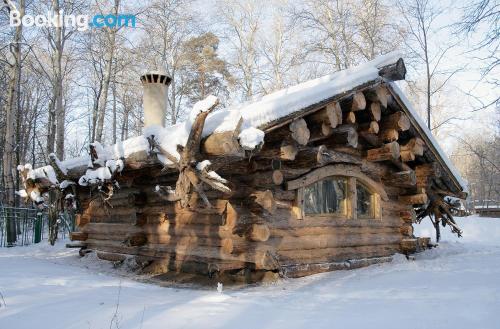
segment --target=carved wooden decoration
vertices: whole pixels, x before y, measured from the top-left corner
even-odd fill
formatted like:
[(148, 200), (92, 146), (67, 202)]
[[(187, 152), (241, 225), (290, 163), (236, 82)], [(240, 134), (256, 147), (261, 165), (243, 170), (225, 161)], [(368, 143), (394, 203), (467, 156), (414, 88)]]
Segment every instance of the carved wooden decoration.
[(297, 179), (289, 181), (285, 183), (287, 190), (292, 190), (307, 186), (326, 177), (337, 176), (354, 177), (358, 179), (368, 187), (380, 195), (383, 201), (387, 201), (389, 199), (381, 184), (376, 182), (361, 171), (359, 167), (350, 165), (329, 165), (315, 170)]
[(158, 151), (161, 154), (175, 165), (179, 172), (175, 190), (168, 187), (160, 188), (159, 192), (163, 194), (168, 201), (180, 201), (181, 207), (187, 207), (190, 196), (193, 191), (197, 192), (208, 208), (212, 207), (203, 189), (203, 183), (204, 183), (215, 189), (225, 193), (231, 192), (230, 188), (226, 186), (228, 182), (213, 171), (209, 171), (209, 165), (201, 166), (196, 166), (196, 160), (200, 158), (200, 143), (205, 120), (209, 113), (217, 106), (217, 102), (207, 110), (199, 113), (196, 118), (193, 124), (185, 146), (178, 145), (178, 151), (180, 155), (180, 159), (178, 159), (163, 148), (159, 144), (154, 138), (154, 136), (149, 137), (150, 142)]

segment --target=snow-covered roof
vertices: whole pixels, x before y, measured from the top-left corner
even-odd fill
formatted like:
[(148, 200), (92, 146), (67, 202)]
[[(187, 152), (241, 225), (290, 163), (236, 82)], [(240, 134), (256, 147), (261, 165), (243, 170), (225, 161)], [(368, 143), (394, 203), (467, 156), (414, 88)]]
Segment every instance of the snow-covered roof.
[[(240, 136), (240, 144), (247, 148), (257, 145), (264, 136), (256, 130), (269, 123), (299, 111), (307, 107), (319, 103), (325, 99), (351, 90), (365, 83), (379, 78), (379, 68), (396, 62), (402, 56), (397, 52), (392, 52), (361, 65), (305, 82), (264, 96), (258, 101), (244, 103), (227, 109), (222, 109), (211, 113), (206, 119), (202, 137), (206, 137), (215, 132), (233, 131), (237, 126), (240, 120), (243, 119)], [(164, 149), (177, 156), (177, 144), (185, 145), (193, 122), (199, 110), (196, 105), (185, 121), (168, 127), (151, 127), (144, 131), (143, 135), (133, 137), (110, 146), (104, 147), (98, 150), (99, 158), (104, 161), (112, 159), (126, 158), (136, 152), (148, 150), (149, 146), (146, 136), (154, 134), (159, 143)], [(62, 161), (60, 165), (66, 169), (70, 169), (85, 166), (89, 163), (90, 157), (87, 155)], [(159, 159), (168, 164), (168, 159)]]
[[(401, 57), (398, 52), (392, 52), (361, 65), (305, 82), (264, 96), (259, 100), (220, 110), (210, 113), (206, 119), (202, 136), (206, 137), (215, 132), (234, 131), (241, 121), (241, 132), (239, 136), (240, 145), (246, 149), (252, 149), (262, 142), (264, 137), (262, 130), (268, 127), (278, 120), (291, 116), (300, 111), (347, 92), (370, 82), (383, 79), (379, 76), (380, 68), (396, 63)], [(168, 127), (153, 126), (146, 128), (143, 135), (131, 138), (113, 145), (105, 147), (95, 144), (100, 161), (128, 158), (131, 154), (149, 150), (148, 136), (154, 134), (157, 142), (167, 151), (178, 158), (177, 145), (185, 145), (192, 125), (199, 111), (204, 109), (215, 99), (208, 99), (197, 103), (185, 121)], [(391, 84), (392, 89), (396, 92), (403, 102), (418, 129), (423, 132), (425, 136), (437, 153), (446, 167), (466, 192), (467, 186), (430, 132), (423, 123), (405, 96), (395, 84)], [(65, 170), (85, 166), (90, 163), (90, 155), (62, 161), (58, 164)], [(171, 164), (169, 160), (159, 156), (159, 160), (166, 164)]]

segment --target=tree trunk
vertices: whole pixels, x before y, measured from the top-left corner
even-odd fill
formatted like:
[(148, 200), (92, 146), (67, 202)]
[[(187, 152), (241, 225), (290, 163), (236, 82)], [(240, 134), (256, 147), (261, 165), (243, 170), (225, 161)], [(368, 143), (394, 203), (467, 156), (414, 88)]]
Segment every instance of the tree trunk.
[[(14, 206), (15, 198), (15, 185), (13, 172), (15, 169), (14, 162), (14, 158), (16, 143), (16, 100), (19, 96), (18, 86), (21, 74), (21, 48), (20, 43), (22, 40), (22, 24), (16, 27), (13, 41), (11, 45), (11, 50), (13, 57), (13, 63), (11, 63), (9, 70), (9, 78), (7, 94), (4, 110), (5, 116), (5, 133), (3, 159), (3, 171), (5, 195), (5, 201), (7, 205)], [(13, 245), (16, 241), (16, 226), (13, 218), (9, 217), (6, 224), (7, 236), (7, 241), (8, 245)], [(20, 0), (18, 9), (22, 18), (24, 16), (25, 4), (25, 0)]]
[[(98, 119), (95, 140), (99, 142), (102, 142), (104, 124), (109, 86), (111, 80), (114, 57), (116, 36), (117, 31), (116, 27), (109, 30), (109, 47), (106, 60), (106, 64), (104, 72), (102, 92), (99, 99), (98, 110)], [(115, 0), (114, 5), (113, 12), (116, 16), (119, 8), (120, 0)]]
[[(7, 94), (4, 113), (5, 113), (5, 133), (3, 159), (3, 170), (6, 198), (5, 200), (8, 205), (13, 205), (14, 201), (14, 179), (13, 175), (14, 163), (14, 152), (16, 141), (15, 135), (16, 133), (16, 100), (19, 95), (17, 88), (21, 73), (21, 49), (20, 44), (22, 37), (22, 24), (15, 28), (16, 29), (11, 47), (13, 56), (13, 62), (10, 66), (9, 71), (9, 78)], [(21, 0), (18, 9), (21, 13), (21, 17), (24, 16), (24, 11), (25, 5), (24, 0)]]
[[(56, 130), (52, 133), (56, 135), (56, 154), (59, 159), (63, 159), (64, 153), (65, 122), (65, 110), (63, 104), (63, 87), (62, 64), (63, 41), (62, 40), (62, 26), (55, 26), (55, 57), (54, 78), (54, 82), (53, 86), (54, 90), (55, 106), (55, 120)], [(53, 10), (58, 16), (60, 8), (59, 0), (52, 0)]]
[(117, 126), (116, 99), (116, 81), (114, 81), (112, 90), (113, 100), (113, 119), (112, 123), (113, 135), (113, 144), (116, 144), (117, 140)]

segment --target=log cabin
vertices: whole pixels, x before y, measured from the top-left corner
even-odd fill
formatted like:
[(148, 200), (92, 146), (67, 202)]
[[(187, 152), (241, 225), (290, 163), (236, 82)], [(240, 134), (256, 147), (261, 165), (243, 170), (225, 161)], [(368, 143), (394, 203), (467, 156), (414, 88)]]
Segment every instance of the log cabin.
[(255, 102), (227, 109), (217, 109), (218, 99), (212, 96), (196, 104), (184, 122), (165, 128), (166, 94), (171, 78), (160, 72), (150, 72), (141, 77), (144, 93), (144, 127), (142, 135), (105, 147), (96, 142), (90, 145), (88, 155), (63, 161), (50, 154), (50, 165), (36, 169), (28, 165), (18, 167), (25, 187), (24, 195), (40, 206), (47, 203), (60, 207), (69, 204), (76, 205), (78, 230), (70, 235), (73, 241), (78, 241), (82, 254), (92, 251), (101, 259), (117, 262), (132, 260), (142, 271), (160, 274), (188, 274), (220, 280), (224, 278), (253, 282), (276, 276), (297, 277), (327, 271), (356, 268), (382, 262), (389, 262), (396, 253), (410, 254), (430, 247), (430, 238), (414, 236), (413, 225), (429, 215), (436, 227), (448, 225), (456, 234), (460, 233), (444, 197), (466, 198), (466, 185), (395, 81), (405, 79), (406, 69), (403, 60), (394, 52), (364, 64), (272, 93)]

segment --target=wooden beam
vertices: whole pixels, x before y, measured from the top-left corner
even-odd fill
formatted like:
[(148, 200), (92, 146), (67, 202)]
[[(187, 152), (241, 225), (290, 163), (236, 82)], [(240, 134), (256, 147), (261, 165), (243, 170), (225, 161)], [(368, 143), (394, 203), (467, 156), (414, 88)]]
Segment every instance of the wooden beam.
[(354, 112), (351, 111), (343, 113), (343, 122), (347, 124), (354, 124), (356, 121), (356, 117)]
[(279, 170), (274, 170), (272, 174), (272, 179), (275, 185), (281, 185), (283, 183), (284, 179), (283, 173)]
[(401, 146), (401, 152), (410, 152), (414, 154), (414, 156), (423, 156), (425, 144), (421, 138), (416, 137), (414, 138), (413, 138), (408, 142), (404, 145)]
[(366, 94), (367, 98), (372, 102), (378, 102), (383, 108), (387, 108), (390, 98), (390, 93), (387, 89), (383, 84), (379, 85), (373, 89), (367, 91)]
[(363, 110), (366, 108), (366, 100), (364, 95), (363, 92), (359, 91), (355, 93), (352, 100), (351, 108), (350, 108), (352, 112)]
[(421, 194), (407, 195), (399, 196), (398, 198), (399, 202), (410, 205), (419, 205), (427, 203), (428, 199), (427, 194), (425, 193), (419, 193)]
[(373, 162), (381, 161), (394, 160), (399, 158), (400, 152), (399, 144), (397, 142), (393, 142), (386, 144), (379, 148), (367, 150), (367, 160), (370, 161), (375, 161)]
[(417, 183), (417, 187), (420, 188), (425, 188), (429, 186), (431, 178), (440, 176), (440, 172), (437, 163), (433, 162), (430, 163), (418, 165), (415, 168), (416, 177)]
[(371, 122), (364, 124), (362, 124), (358, 127), (360, 127), (360, 133), (367, 134), (378, 134), (379, 130), (379, 126), (377, 122), (378, 121), (371, 121)]
[(291, 134), (292, 138), (300, 145), (305, 145), (309, 142), (310, 134), (306, 121), (302, 118), (299, 118), (291, 123), (289, 127)]
[(342, 111), (339, 103), (337, 102), (330, 103), (324, 108), (314, 113), (307, 117), (307, 119), (318, 123), (322, 123), (326, 124), (332, 128), (334, 128), (338, 125), (342, 123)]
[(84, 241), (88, 239), (88, 233), (80, 232), (70, 232), (70, 240), (73, 241)]
[(245, 153), (238, 140), (238, 137), (240, 133), (243, 120), (241, 117), (236, 127), (233, 131), (229, 131), (217, 133), (213, 133), (209, 136), (202, 142), (201, 147), (203, 153), (209, 156), (216, 156), (220, 155), (231, 156), (237, 156), (244, 157)]
[(387, 185), (391, 186), (404, 187), (414, 187), (416, 184), (416, 176), (414, 171), (412, 170), (407, 170), (409, 171), (404, 171), (393, 173), (388, 177), (384, 179), (384, 181)]
[(390, 129), (394, 129), (398, 131), (405, 131), (409, 129), (411, 125), (408, 117), (401, 111), (399, 111), (385, 117), (382, 117), (381, 122), (381, 126), (382, 130)]
[(293, 143), (288, 143), (284, 141), (280, 148), (280, 159), (287, 160), (294, 160), (298, 152), (297, 144)]
[(266, 241), (269, 239), (270, 235), (270, 231), (268, 226), (264, 224), (252, 224), (251, 228), (250, 229), (246, 234), (246, 238), (251, 241), (262, 242)]
[(410, 150), (401, 150), (400, 153), (401, 159), (403, 162), (407, 162), (414, 161), (415, 159), (415, 154)]
[(405, 78), (406, 72), (406, 68), (404, 62), (402, 58), (399, 58), (396, 63), (385, 66), (379, 69), (379, 75), (389, 81), (393, 81), (404, 80)]
[(317, 161), (320, 165), (324, 165), (332, 163), (341, 163), (360, 164), (362, 163), (361, 159), (350, 154), (342, 152), (332, 150), (328, 150), (326, 146), (322, 145), (317, 148), (315, 148), (316, 152), (316, 157)]
[(332, 130), (334, 131), (332, 133), (332, 138), (337, 144), (344, 145), (351, 147), (356, 148), (358, 144), (358, 134), (355, 127), (354, 127), (350, 125), (342, 125)]
[(395, 129), (385, 129), (380, 132), (379, 137), (381, 141), (388, 143), (392, 142), (396, 142), (399, 138), (399, 134), (397, 130)]
[(377, 121), (377, 122), (381, 120), (381, 106), (380, 102), (376, 101), (371, 103), (369, 109), (370, 116), (372, 120)]
[(274, 198), (272, 191), (268, 190), (264, 191), (258, 191), (252, 194), (251, 196), (255, 198), (255, 202), (261, 207), (269, 212), (269, 213), (274, 214), (277, 208), (275, 199)]
[(406, 223), (415, 223), (416, 221), (416, 213), (414, 209), (412, 207), (411, 209), (403, 211), (400, 211), (400, 218)]

